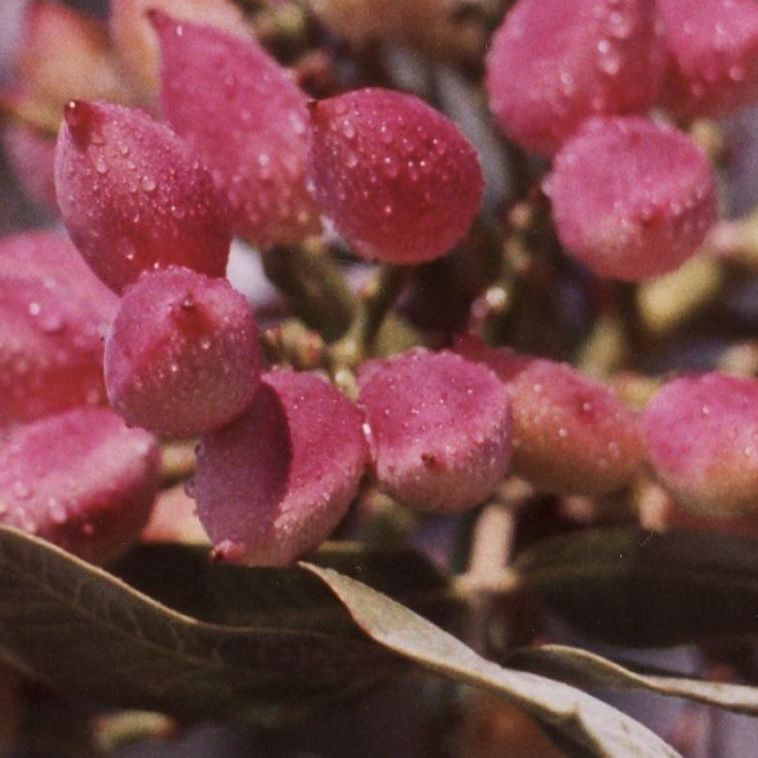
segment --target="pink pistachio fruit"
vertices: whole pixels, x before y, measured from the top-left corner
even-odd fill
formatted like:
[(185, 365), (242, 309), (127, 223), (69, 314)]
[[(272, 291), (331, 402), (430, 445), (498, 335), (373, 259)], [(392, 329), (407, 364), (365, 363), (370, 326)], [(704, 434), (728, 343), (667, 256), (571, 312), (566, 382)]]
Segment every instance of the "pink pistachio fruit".
[(102, 563), (109, 561), (131, 545), (146, 524), (159, 483), (159, 450), (153, 438), (144, 430), (129, 430), (114, 413), (106, 409), (77, 408), (16, 429), (0, 443), (0, 523), (18, 528), (48, 540), (91, 562)]
[(131, 426), (141, 426), (161, 435), (189, 436), (222, 426), (242, 412), (252, 399), (259, 380), (260, 360), (254, 316), (245, 299), (224, 279), (211, 279), (188, 269), (173, 267), (162, 271), (145, 273), (136, 284), (127, 289), (107, 340), (105, 354), (105, 376), (109, 399), (114, 408)]
[(671, 58), (663, 102), (684, 118), (699, 115), (723, 115), (758, 100), (758, 4), (753, 0), (657, 0), (659, 12), (665, 27), (665, 35)]
[(105, 402), (105, 390), (102, 377), (103, 339), (114, 317), (118, 303), (116, 296), (99, 281), (64, 234), (50, 231), (16, 234), (0, 240), (0, 427), (10, 423), (28, 421), (78, 405), (96, 405)]
[(662, 36), (656, 25), (653, 0), (517, 0), (494, 37), (487, 60), (487, 88), (491, 108), (504, 133), (527, 150), (551, 156), (586, 118), (594, 115), (644, 112), (652, 106), (659, 92), (666, 59)]
[(683, 377), (669, 382), (655, 394), (642, 419), (647, 442), (648, 460), (656, 476), (681, 504), (700, 512), (724, 515), (758, 513), (758, 380), (714, 372), (698, 376)]
[(716, 220), (717, 204), (713, 173), (706, 155), (683, 133), (640, 117), (592, 119), (562, 147), (555, 160), (553, 170), (544, 187), (551, 200), (559, 238), (570, 253), (600, 276), (629, 281), (641, 280), (673, 271), (695, 252)]
[(476, 151), (452, 122), (416, 97), (389, 90), (369, 88), (334, 97), (314, 104), (311, 109), (313, 140), (311, 175), (316, 197), (327, 215), (356, 253), (365, 258), (403, 264), (414, 264), (438, 258), (451, 250), (466, 233), (480, 206), (483, 188), (483, 178)]
[(194, 489), (200, 519), (215, 546), (218, 557), (251, 565), (287, 566), (315, 548), (328, 537), (345, 515), (356, 494), (367, 460), (366, 444), (362, 431), (362, 416), (351, 402), (336, 389), (315, 375), (281, 370), (266, 374), (252, 403), (246, 412), (228, 426), (203, 436), (199, 450)]
[(569, 365), (518, 354), (506, 348), (491, 348), (474, 336), (467, 336), (458, 341), (457, 349), (468, 359), (479, 361), (490, 367), (505, 384), (512, 403), (514, 429), (513, 471), (540, 489), (557, 494), (598, 496), (621, 488), (631, 482), (642, 463), (643, 447), (637, 419), (607, 387), (582, 375)]
[(55, 173), (58, 203), (66, 227), (74, 243), (92, 268), (105, 283), (118, 292), (137, 279), (142, 271), (174, 265), (182, 265), (212, 276), (223, 276), (228, 257), (231, 235), (226, 214), (210, 177), (192, 152), (169, 127), (155, 121), (143, 111), (105, 103), (73, 101), (66, 106), (57, 146)]
[(176, 21), (161, 13), (154, 13), (152, 19), (160, 40), (162, 59), (162, 81), (161, 102), (165, 116), (177, 131), (190, 142), (210, 168), (217, 186), (225, 193), (232, 211), (236, 231), (252, 243), (261, 246), (298, 242), (321, 229), (318, 213), (306, 189), (305, 174), (308, 146), (306, 95), (297, 85), (288, 71), (276, 61), (254, 40), (244, 40), (213, 28)]
[(364, 365), (359, 376), (359, 405), (365, 412), (369, 429), (369, 442), (376, 478), (381, 489), (404, 505), (421, 511), (442, 512), (460, 512), (483, 502), (505, 476), (511, 457), (512, 428), (510, 402), (506, 388), (488, 368), (468, 361), (451, 352), (432, 353), (422, 349), (416, 349), (386, 361), (373, 361)]

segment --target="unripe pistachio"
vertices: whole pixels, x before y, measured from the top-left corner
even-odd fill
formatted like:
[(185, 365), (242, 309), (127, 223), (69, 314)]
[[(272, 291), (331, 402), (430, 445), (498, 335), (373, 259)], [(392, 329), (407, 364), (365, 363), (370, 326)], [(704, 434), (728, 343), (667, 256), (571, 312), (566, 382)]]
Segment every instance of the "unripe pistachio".
[(643, 424), (647, 445), (648, 460), (656, 476), (680, 503), (697, 511), (721, 515), (758, 513), (758, 380), (713, 372), (704, 375), (682, 377), (669, 382), (653, 397), (644, 414)]
[(583, 375), (567, 364), (518, 354), (506, 348), (491, 348), (474, 336), (467, 336), (458, 341), (457, 350), (470, 360), (480, 361), (490, 367), (506, 385), (512, 403), (514, 430), (513, 471), (540, 489), (562, 495), (601, 495), (629, 484), (642, 464), (643, 447), (637, 419), (607, 387)]

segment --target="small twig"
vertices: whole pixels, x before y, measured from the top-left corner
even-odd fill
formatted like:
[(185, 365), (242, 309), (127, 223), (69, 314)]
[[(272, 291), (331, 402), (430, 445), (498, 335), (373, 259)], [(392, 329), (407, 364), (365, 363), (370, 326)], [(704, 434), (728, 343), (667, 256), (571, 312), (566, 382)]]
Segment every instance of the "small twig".
[(753, 212), (739, 219), (724, 219), (718, 222), (710, 231), (704, 245), (704, 249), (717, 258), (733, 261), (752, 268), (758, 267), (758, 212)]
[(510, 560), (515, 525), (513, 512), (499, 503), (493, 503), (484, 508), (475, 525), (472, 540), (472, 547), (467, 574), (469, 583), (486, 586), (488, 580), (494, 575), (498, 575)]
[(53, 138), (57, 135), (63, 112), (56, 114), (54, 109), (49, 105), (26, 95), (7, 95), (0, 95), (0, 114), (4, 120), (26, 127), (48, 137)]
[(164, 443), (161, 448), (161, 476), (164, 484), (179, 481), (187, 478), (193, 474), (196, 460), (195, 451), (197, 440), (183, 440)]
[(109, 755), (117, 750), (139, 742), (143, 742), (147, 740), (167, 740), (175, 736), (177, 729), (176, 721), (163, 714), (146, 711), (126, 711), (96, 719), (94, 726), (95, 741), (98, 747), (105, 753)]
[(379, 268), (375, 277), (364, 289), (360, 295), (357, 312), (349, 329), (343, 338), (333, 346), (332, 355), (335, 366), (352, 368), (360, 364), (370, 354), (376, 337), (386, 317), (404, 286), (412, 268), (385, 264)]
[(528, 487), (522, 487), (520, 481), (507, 482), (494, 500), (483, 508), (473, 529), (468, 571), (456, 580), (456, 590), (466, 594), (471, 609), (466, 639), (472, 648), (486, 654), (491, 646), (491, 623), (499, 607), (499, 600), (505, 594), (510, 594), (520, 586), (520, 577), (507, 565), (511, 562), (515, 531), (517, 510), (528, 494)]

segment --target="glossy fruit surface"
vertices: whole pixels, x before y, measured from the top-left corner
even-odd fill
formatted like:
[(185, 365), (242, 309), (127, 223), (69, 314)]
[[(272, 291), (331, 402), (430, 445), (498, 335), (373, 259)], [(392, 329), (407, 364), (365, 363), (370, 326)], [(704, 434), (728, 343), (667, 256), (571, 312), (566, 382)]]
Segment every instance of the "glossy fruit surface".
[(553, 171), (545, 183), (545, 189), (551, 200), (559, 238), (568, 251), (600, 276), (630, 281), (640, 280), (673, 271), (695, 252), (716, 219), (717, 205), (713, 173), (707, 157), (686, 135), (670, 127), (664, 127), (640, 116), (592, 119), (562, 147), (555, 160)]
[(97, 405), (106, 401), (102, 375), (103, 340), (117, 309), (118, 299), (91, 271), (65, 235), (58, 232), (41, 231), (10, 236), (0, 240), (0, 427), (10, 423), (28, 421), (78, 405)]
[(665, 59), (662, 37), (656, 25), (653, 0), (518, 0), (508, 13), (493, 39), (487, 61), (487, 87), (491, 109), (505, 134), (527, 150), (547, 155), (555, 153), (563, 142), (574, 133), (585, 119), (594, 115), (644, 112), (654, 103), (662, 81)]
[(327, 215), (356, 253), (366, 258), (396, 263), (416, 264), (445, 255), (464, 236), (479, 208), (483, 189), (483, 181), (476, 151), (452, 122), (416, 97), (393, 91), (371, 88), (345, 94), (316, 103), (311, 107), (311, 120), (314, 132), (311, 174), (316, 197)]
[(163, 271), (145, 273), (124, 295), (106, 343), (104, 370), (109, 399), (113, 406), (131, 426), (140, 426), (162, 435), (189, 436), (222, 426), (243, 411), (252, 399), (258, 383), (260, 359), (256, 326), (253, 314), (243, 296), (236, 292), (225, 279), (211, 279), (188, 269), (171, 268)]
[(246, 37), (248, 33), (244, 17), (237, 6), (227, 0), (109, 0), (110, 8), (109, 26), (119, 58), (135, 87), (150, 101), (157, 101), (160, 89), (160, 54), (159, 43), (149, 17), (149, 11), (160, 11), (180, 20), (189, 20), (198, 24), (216, 27)]
[(211, 169), (217, 186), (224, 192), (231, 208), (236, 231), (253, 244), (264, 246), (297, 242), (320, 229), (319, 214), (306, 190), (305, 177), (308, 143), (306, 95), (295, 83), (290, 73), (253, 40), (244, 40), (210, 27), (178, 22), (163, 14), (153, 14), (153, 22), (160, 38), (162, 59), (161, 104), (166, 117), (180, 135), (188, 140)]
[(688, 117), (699, 115), (723, 115), (758, 100), (758, 5), (752, 0), (658, 0), (659, 13), (664, 23), (666, 40), (671, 58), (663, 101), (681, 116)]
[(758, 380), (713, 372), (704, 375), (683, 377), (667, 383), (654, 397), (645, 411), (643, 425), (647, 442), (649, 462), (655, 474), (677, 500), (695, 510), (722, 515), (755, 512), (758, 508)]
[(231, 237), (226, 211), (208, 173), (194, 154), (170, 128), (156, 121), (143, 111), (110, 104), (72, 101), (66, 107), (56, 150), (55, 176), (58, 202), (64, 223), (74, 243), (92, 268), (105, 283), (119, 293), (143, 272), (172, 265), (183, 265), (212, 276), (223, 276), (227, 262)]
[(220, 558), (252, 565), (288, 565), (315, 548), (328, 537), (344, 516), (357, 491), (367, 460), (366, 444), (361, 428), (362, 416), (351, 402), (337, 390), (316, 375), (280, 370), (266, 374), (252, 403), (245, 413), (229, 425), (202, 438), (194, 484), (199, 516)]
[(483, 502), (504, 477), (511, 457), (511, 419), (510, 402), (506, 388), (489, 369), (449, 352), (433, 353), (417, 349), (386, 361), (372, 361), (364, 365), (359, 376), (359, 406), (365, 411), (369, 432), (368, 437), (376, 478), (380, 488), (404, 505), (421, 511), (442, 512), (460, 512)]
[(513, 471), (542, 490), (564, 495), (601, 495), (629, 484), (642, 464), (643, 445), (636, 416), (605, 386), (581, 374), (569, 365), (519, 354), (505, 348), (491, 348), (475, 337), (465, 337), (458, 342), (457, 349), (470, 360), (480, 361), (489, 366), (506, 385), (511, 400), (513, 416)]
[(78, 408), (16, 429), (0, 443), (0, 523), (19, 528), (48, 540), (87, 560), (98, 563), (106, 562), (125, 550), (134, 542), (147, 521), (159, 480), (159, 450), (152, 437), (144, 430), (129, 430), (111, 410)]

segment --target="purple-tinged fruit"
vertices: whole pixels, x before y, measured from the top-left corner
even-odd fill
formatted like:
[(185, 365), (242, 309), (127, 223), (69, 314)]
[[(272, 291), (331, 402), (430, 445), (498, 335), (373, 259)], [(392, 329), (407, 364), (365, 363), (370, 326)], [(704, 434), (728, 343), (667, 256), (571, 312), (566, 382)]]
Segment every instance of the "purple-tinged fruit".
[(190, 142), (210, 168), (217, 186), (225, 193), (232, 211), (235, 230), (253, 244), (265, 247), (277, 244), (296, 243), (320, 230), (319, 214), (306, 188), (305, 176), (309, 137), (307, 129), (307, 96), (297, 85), (289, 72), (275, 60), (254, 40), (244, 40), (213, 28), (178, 22), (161, 13), (154, 13), (153, 22), (161, 44), (162, 64), (161, 75), (162, 83), (161, 102), (166, 118), (180, 134)]
[(646, 437), (648, 461), (658, 479), (682, 505), (704, 513), (727, 515), (758, 513), (758, 380), (713, 372), (704, 375), (683, 377), (667, 383), (653, 398), (643, 416), (643, 428)]
[(559, 238), (569, 253), (600, 276), (628, 281), (638, 281), (670, 272), (694, 254), (717, 218), (717, 202), (713, 173), (706, 155), (683, 133), (641, 117), (593, 118), (562, 147), (555, 160), (553, 171), (545, 183), (545, 190), (551, 200)]
[(111, 410), (78, 408), (59, 415), (51, 416), (14, 430), (0, 444), (0, 523), (21, 529), (50, 541), (88, 561), (102, 563), (111, 560), (135, 542), (147, 521), (159, 483), (159, 450), (153, 438), (144, 430), (129, 430)]
[(518, 0), (495, 34), (487, 61), (487, 86), (491, 109), (505, 134), (529, 151), (552, 156), (584, 120), (594, 115), (621, 114), (647, 111), (652, 106), (659, 92), (666, 58), (661, 34), (655, 23), (654, 0)]
[(110, 29), (119, 58), (131, 80), (143, 96), (150, 101), (157, 101), (160, 87), (160, 52), (159, 43), (149, 17), (149, 11), (158, 11), (169, 14), (176, 19), (214, 27), (243, 36), (250, 35), (250, 28), (239, 8), (229, 0), (110, 0)]
[(162, 271), (143, 274), (139, 281), (126, 290), (106, 343), (104, 368), (109, 401), (130, 426), (140, 426), (161, 435), (185, 437), (220, 427), (239, 415), (252, 400), (259, 381), (260, 360), (256, 326), (253, 314), (245, 299), (224, 279), (211, 279), (188, 269), (172, 268)]
[(482, 202), (483, 178), (476, 151), (453, 123), (416, 97), (398, 92), (370, 87), (319, 102), (312, 105), (313, 145), (310, 171), (316, 198), (326, 214), (356, 253), (365, 258), (400, 264), (415, 264), (435, 259), (449, 252), (466, 234)]
[(231, 238), (227, 215), (210, 177), (189, 148), (169, 127), (154, 120), (143, 111), (110, 104), (73, 101), (66, 106), (56, 149), (55, 176), (58, 202), (65, 225), (75, 245), (99, 277), (118, 293), (135, 281), (143, 271), (181, 265), (211, 276), (223, 276), (227, 262)]
[(631, 482), (642, 464), (643, 446), (636, 416), (605, 386), (581, 374), (569, 365), (518, 354), (506, 348), (491, 348), (475, 336), (467, 336), (458, 341), (457, 350), (469, 360), (478, 361), (490, 367), (505, 384), (512, 403), (513, 419), (513, 471), (540, 489), (557, 494), (597, 496), (620, 489)]
[(194, 490), (200, 520), (214, 544), (218, 558), (252, 565), (286, 566), (318, 547), (339, 524), (357, 493), (367, 460), (366, 444), (362, 430), (362, 416), (352, 403), (336, 389), (315, 375), (282, 370), (266, 374), (252, 403), (245, 413), (229, 425), (202, 438), (195, 478)]
[(657, 0), (658, 11), (664, 23), (666, 40), (671, 56), (671, 60), (663, 98), (664, 103), (682, 117), (702, 115), (718, 116), (726, 114), (758, 100), (758, 4), (753, 0)]
[(506, 388), (488, 368), (466, 360), (451, 352), (432, 353), (422, 349), (414, 350), (386, 361), (372, 361), (364, 365), (359, 376), (359, 405), (365, 413), (369, 430), (369, 444), (376, 478), (380, 488), (403, 505), (421, 511), (450, 513), (463, 511), (485, 501), (505, 475), (511, 458), (512, 425), (510, 403)]
[(0, 427), (11, 423), (28, 421), (78, 405), (97, 405), (105, 402), (105, 389), (102, 376), (103, 340), (118, 307), (118, 299), (89, 269), (77, 251), (64, 234), (50, 231), (18, 234), (0, 240)]

